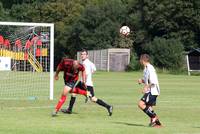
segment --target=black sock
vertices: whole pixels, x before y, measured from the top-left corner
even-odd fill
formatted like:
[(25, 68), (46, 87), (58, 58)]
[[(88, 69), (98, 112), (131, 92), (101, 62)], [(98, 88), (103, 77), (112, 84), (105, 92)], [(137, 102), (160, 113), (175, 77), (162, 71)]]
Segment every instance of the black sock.
[(110, 105), (106, 104), (103, 100), (99, 99), (97, 99), (96, 103), (106, 108), (110, 108)]
[(157, 115), (156, 114), (153, 110), (152, 111), (150, 107), (146, 106), (145, 109), (142, 110), (151, 118), (153, 118)]
[(72, 111), (72, 109), (76, 99), (76, 97), (71, 96), (71, 97), (68, 109), (70, 111)]

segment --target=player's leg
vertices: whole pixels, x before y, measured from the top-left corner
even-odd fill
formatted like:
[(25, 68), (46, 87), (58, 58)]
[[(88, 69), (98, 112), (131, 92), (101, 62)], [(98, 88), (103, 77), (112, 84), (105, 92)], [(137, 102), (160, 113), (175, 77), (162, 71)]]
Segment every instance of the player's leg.
[(68, 108), (65, 110), (62, 111), (65, 113), (71, 114), (72, 112), (73, 107), (75, 103), (77, 94), (81, 94), (85, 95), (86, 94), (86, 90), (85, 92), (81, 92), (79, 88), (78, 87), (80, 86), (81, 82), (80, 81), (74, 89), (73, 87), (73, 91), (72, 89), (70, 93), (71, 93), (71, 97)]
[(111, 116), (113, 112), (113, 106), (112, 106), (108, 104), (104, 101), (95, 97), (94, 92), (94, 88), (91, 86), (87, 86), (87, 88), (91, 95), (91, 101), (96, 103), (101, 106), (106, 108), (108, 110), (109, 116)]
[(61, 110), (64, 114), (65, 113), (71, 114), (73, 109), (73, 107), (75, 103), (76, 99), (76, 95), (79, 94), (86, 96), (87, 96), (87, 92), (84, 88), (81, 82), (79, 82), (74, 89), (69, 92), (72, 93), (71, 98), (69, 102), (69, 105), (67, 109), (63, 109)]
[(149, 126), (157, 125), (153, 122), (156, 122), (152, 119), (155, 119), (156, 115), (156, 114), (149, 105), (147, 105), (145, 104), (147, 103), (142, 100), (140, 100), (138, 104), (138, 107), (146, 114), (150, 117), (150, 122)]
[(138, 103), (138, 107), (142, 110), (151, 118), (155, 117), (156, 115), (154, 112), (153, 113), (149, 103), (150, 99), (150, 93), (145, 93), (144, 95)]
[(151, 121), (150, 126), (161, 125), (160, 121), (159, 121), (158, 117), (154, 111), (152, 107), (153, 106), (156, 104), (156, 100), (157, 96), (154, 96), (150, 94), (152, 93), (145, 93), (144, 95), (139, 102), (138, 105), (139, 108), (150, 117)]
[(78, 94), (72, 93), (71, 96), (70, 102), (69, 103), (69, 107), (65, 110), (67, 111), (63, 113), (66, 113), (71, 114), (72, 112), (72, 110), (76, 100), (76, 95)]
[(81, 94), (79, 95), (83, 95), (87, 98), (85, 98), (85, 102), (86, 104), (88, 100), (91, 96), (90, 92), (89, 91), (88, 92), (86, 88), (82, 86), (83, 87), (78, 87), (76, 86), (72, 93)]
[(75, 89), (70, 92), (71, 93), (78, 94), (86, 96), (88, 96), (89, 92), (87, 90), (80, 87), (75, 86), (77, 87), (73, 88)]
[(57, 104), (55, 108), (55, 110), (52, 114), (52, 116), (56, 116), (56, 115), (64, 103), (67, 97), (68, 92), (71, 90), (71, 87), (67, 86), (64, 86), (61, 96), (61, 97)]
[[(70, 87), (70, 90), (67, 92), (72, 92), (73, 89), (76, 83), (76, 81), (72, 81), (70, 82), (65, 81), (65, 86)], [(71, 101), (70, 99), (71, 104), (72, 103), (76, 102), (75, 101), (75, 100), (72, 102)], [(60, 110), (63, 112), (63, 109)], [(75, 95), (74, 94), (74, 96), (75, 96)], [(65, 110), (65, 112), (66, 112), (66, 111)]]
[[(155, 113), (153, 109), (153, 106), (156, 106), (156, 102), (157, 96), (153, 95), (150, 94), (149, 103), (148, 101), (147, 105), (152, 112), (153, 113)], [(161, 125), (161, 121), (160, 123), (159, 119), (157, 115), (153, 118), (151, 118), (151, 122), (150, 122), (149, 126), (158, 127), (156, 126), (160, 127)]]
[[(158, 127), (162, 126), (160, 121), (157, 115), (155, 117), (150, 119), (150, 121), (149, 126), (153, 127), (157, 127), (158, 125)], [(149, 106), (149, 107), (154, 113), (153, 107), (154, 106)]]

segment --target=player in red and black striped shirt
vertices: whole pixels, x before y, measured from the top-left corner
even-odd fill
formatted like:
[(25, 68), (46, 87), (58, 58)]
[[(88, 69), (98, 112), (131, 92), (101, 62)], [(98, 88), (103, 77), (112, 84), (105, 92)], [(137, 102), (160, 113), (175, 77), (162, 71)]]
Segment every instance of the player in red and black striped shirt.
[(61, 107), (64, 103), (66, 99), (66, 97), (69, 92), (72, 93), (81, 94), (87, 96), (88, 92), (85, 90), (80, 90), (80, 88), (74, 88), (75, 85), (79, 78), (79, 73), (82, 72), (82, 82), (84, 86), (85, 84), (86, 78), (85, 69), (83, 65), (81, 64), (76, 60), (69, 59), (65, 58), (62, 59), (62, 60), (57, 67), (57, 69), (54, 77), (56, 81), (57, 80), (59, 79), (59, 75), (58, 77), (60, 71), (64, 71), (64, 76), (63, 74), (64, 79), (65, 87), (64, 85), (63, 91), (61, 95), (61, 97), (59, 101), (56, 106), (55, 110), (52, 114), (52, 116), (56, 116), (58, 111), (59, 111)]

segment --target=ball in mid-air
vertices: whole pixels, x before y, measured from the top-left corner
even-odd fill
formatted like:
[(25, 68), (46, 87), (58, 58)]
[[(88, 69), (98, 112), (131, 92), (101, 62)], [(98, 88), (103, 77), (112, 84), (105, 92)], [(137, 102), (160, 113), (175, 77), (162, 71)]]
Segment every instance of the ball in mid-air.
[(130, 33), (130, 28), (127, 26), (122, 26), (120, 29), (120, 34), (125, 35), (123, 36), (128, 36)]

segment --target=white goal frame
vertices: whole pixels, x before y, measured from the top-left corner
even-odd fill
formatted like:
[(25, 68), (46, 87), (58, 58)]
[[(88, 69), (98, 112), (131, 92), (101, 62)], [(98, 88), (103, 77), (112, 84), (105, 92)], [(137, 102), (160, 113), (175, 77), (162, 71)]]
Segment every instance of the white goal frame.
[(188, 55), (186, 55), (186, 59), (187, 67), (188, 74), (190, 77), (191, 73), (192, 72), (200, 72), (200, 70), (191, 70), (190, 68), (190, 64)]
[(53, 97), (54, 91), (54, 81), (53, 77), (54, 73), (54, 24), (52, 23), (37, 23), (21, 22), (1, 22), (0, 20), (0, 26), (3, 25), (18, 26), (37, 26), (46, 27), (50, 27), (50, 84), (49, 99), (52, 100), (53, 100), (54, 96)]

